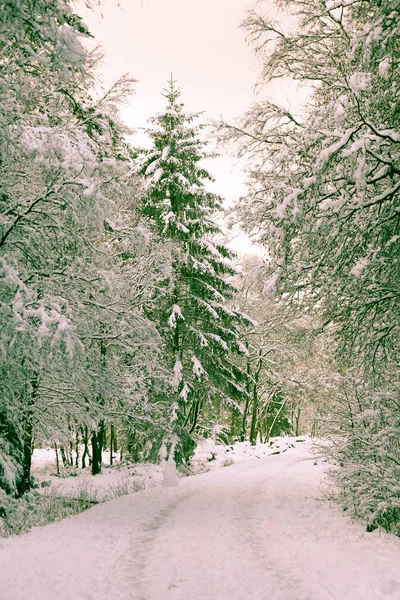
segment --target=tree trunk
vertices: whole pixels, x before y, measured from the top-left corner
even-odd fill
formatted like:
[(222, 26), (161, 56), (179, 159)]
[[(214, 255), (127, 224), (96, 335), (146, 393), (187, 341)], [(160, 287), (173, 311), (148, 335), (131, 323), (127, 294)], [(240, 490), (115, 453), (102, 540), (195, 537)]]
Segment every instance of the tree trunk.
[(18, 487), (18, 493), (21, 495), (27, 492), (31, 489), (32, 482), (31, 477), (31, 470), (33, 447), (33, 411), (38, 392), (39, 382), (39, 377), (38, 373), (34, 372), (32, 377), (31, 388), (28, 393), (28, 397), (27, 408), (24, 420), (23, 429), (23, 455), (22, 476), (21, 481)]
[(98, 434), (94, 429), (91, 436), (92, 454), (92, 460), (91, 471), (92, 475), (100, 474), (101, 470), (101, 464), (99, 456), (100, 455), (99, 448), (100, 442)]
[(258, 384), (254, 383), (253, 392), (253, 401), (252, 418), (250, 432), (250, 445), (256, 445), (257, 437), (257, 422), (258, 402), (257, 385)]
[(184, 426), (186, 427), (186, 426), (189, 422), (191, 418), (193, 412), (195, 408), (196, 402), (194, 399), (193, 402), (192, 402), (186, 418), (184, 422)]
[(199, 412), (200, 400), (196, 400), (194, 408), (194, 413), (192, 425), (189, 431), (189, 434), (193, 433), (194, 430), (197, 424), (197, 421)]
[(101, 473), (102, 461), (102, 454), (104, 437), (104, 433), (105, 427), (103, 419), (100, 423), (98, 430), (93, 430), (91, 439), (92, 445), (92, 467), (91, 471), (92, 475), (95, 475)]
[(111, 423), (110, 430), (110, 466), (114, 465), (113, 464), (113, 456), (114, 446), (115, 430), (115, 426), (112, 424)]
[[(242, 426), (241, 439), (242, 443), (246, 439), (247, 419), (250, 402), (251, 392), (251, 384), (250, 380), (251, 374), (251, 367), (250, 356), (248, 356), (247, 361), (247, 373), (246, 390), (247, 394), (245, 408), (243, 415)], [(248, 342), (246, 342), (246, 348), (249, 349)]]
[(247, 420), (248, 413), (250, 404), (250, 396), (247, 396), (243, 415), (242, 424), (241, 438), (240, 438), (242, 442), (246, 440)]
[(259, 355), (259, 360), (257, 368), (254, 379), (253, 392), (253, 400), (252, 417), (250, 433), (250, 444), (255, 445), (257, 441), (257, 432), (258, 428), (257, 424), (258, 410), (258, 384), (260, 376), (262, 365), (262, 351), (260, 348)]
[[(299, 434), (299, 425), (301, 409), (299, 406), (297, 409), (297, 413), (295, 419), (295, 436), (298, 436)], [(315, 424), (315, 421), (314, 422)]]
[(68, 467), (69, 463), (69, 461), (64, 447), (60, 445), (60, 451), (63, 463), (63, 465), (65, 468)]
[(269, 440), (271, 433), (276, 422), (278, 418), (281, 413), (287, 402), (287, 397), (282, 403), (274, 418), (272, 423), (268, 430), (266, 442)]
[(76, 454), (75, 461), (75, 468), (78, 468), (79, 466), (79, 432), (77, 428), (76, 433), (75, 450)]
[(82, 435), (84, 447), (84, 451), (82, 457), (82, 469), (86, 468), (86, 457), (88, 457), (90, 462), (89, 443), (89, 436), (88, 427), (86, 426), (80, 431), (82, 431)]
[(33, 439), (33, 426), (31, 410), (29, 410), (26, 421), (24, 424), (23, 441), (23, 470), (21, 483), (19, 487), (19, 491), (20, 495), (24, 494), (30, 490), (32, 485), (31, 476), (32, 450), (33, 451), (32, 445)]
[(59, 459), (57, 443), (55, 442), (54, 441), (54, 446), (56, 458), (56, 472), (59, 477), (60, 475), (60, 470)]
[(72, 468), (73, 466), (73, 444), (72, 439), (70, 439), (69, 444), (69, 463)]

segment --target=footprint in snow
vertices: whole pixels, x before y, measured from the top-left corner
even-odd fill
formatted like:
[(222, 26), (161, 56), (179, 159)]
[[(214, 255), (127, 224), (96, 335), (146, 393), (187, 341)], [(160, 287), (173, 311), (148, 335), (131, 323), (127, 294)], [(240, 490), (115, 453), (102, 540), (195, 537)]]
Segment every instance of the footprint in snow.
[(380, 591), (385, 594), (391, 596), (389, 595), (393, 595), (400, 585), (399, 582), (393, 579), (392, 579), (384, 581), (380, 585)]

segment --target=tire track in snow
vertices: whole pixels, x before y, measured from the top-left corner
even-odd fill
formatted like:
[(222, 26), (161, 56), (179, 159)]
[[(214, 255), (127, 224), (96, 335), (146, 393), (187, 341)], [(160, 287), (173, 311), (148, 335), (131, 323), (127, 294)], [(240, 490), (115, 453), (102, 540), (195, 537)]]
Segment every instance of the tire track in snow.
[(305, 447), (294, 452), (243, 463), (181, 481), (178, 488), (154, 488), (101, 505), (79, 515), (34, 531), (21, 537), (2, 540), (0, 544), (0, 600), (152, 600), (320, 600), (400, 600), (400, 539), (377, 532), (366, 533), (362, 525), (350, 522), (338, 508), (317, 500), (324, 465), (314, 466), (315, 459), (299, 461), (297, 457), (310, 458), (309, 450)]
[(164, 491), (168, 502), (141, 528), (140, 532), (130, 537), (128, 557), (124, 562), (124, 567), (121, 574), (125, 581), (125, 589), (123, 593), (119, 592), (118, 600), (147, 600), (145, 589), (147, 585), (145, 573), (146, 562), (149, 554), (151, 554), (157, 536), (157, 532), (162, 528), (165, 522), (180, 505), (184, 501), (192, 494), (185, 491), (172, 488)]

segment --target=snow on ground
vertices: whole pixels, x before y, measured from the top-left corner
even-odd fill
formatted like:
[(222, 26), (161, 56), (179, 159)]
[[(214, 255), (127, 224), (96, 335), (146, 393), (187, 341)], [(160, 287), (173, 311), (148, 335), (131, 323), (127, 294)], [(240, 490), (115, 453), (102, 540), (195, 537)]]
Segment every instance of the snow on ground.
[(308, 441), (287, 452), (246, 462), (179, 480), (179, 487), (157, 487), (101, 504), (86, 512), (21, 536), (0, 541), (0, 600), (105, 600), (112, 597), (121, 600), (271, 600), (400, 600), (400, 539), (379, 532), (367, 533), (361, 524), (352, 523), (338, 508), (321, 499), (320, 484), (325, 464), (310, 453)]
[[(152, 487), (161, 485), (162, 479), (162, 466), (153, 464), (143, 463), (127, 466), (119, 466), (118, 457), (114, 467), (109, 467), (109, 452), (104, 452), (102, 473), (95, 476), (91, 475), (90, 468), (82, 469), (71, 469), (67, 471), (60, 465), (61, 476), (56, 476), (56, 466), (55, 451), (49, 447), (43, 449), (35, 449), (32, 458), (32, 473), (40, 486), (45, 482), (52, 490), (56, 490), (58, 495), (70, 495), (76, 497), (83, 495), (99, 501), (105, 500)], [(47, 486), (42, 490), (47, 491)]]
[(286, 436), (282, 437), (271, 438), (268, 443), (259, 443), (254, 446), (251, 445), (249, 441), (235, 443), (227, 446), (216, 443), (212, 438), (204, 439), (199, 443), (191, 460), (191, 468), (196, 474), (255, 458), (259, 459), (266, 456), (282, 453), (295, 448), (296, 444), (312, 441), (310, 437), (299, 436), (295, 437)]
[[(40, 485), (45, 482), (60, 495), (71, 495), (75, 497), (83, 494), (100, 501), (126, 494), (161, 485), (163, 466), (149, 463), (138, 463), (134, 465), (120, 465), (118, 453), (113, 467), (109, 467), (109, 451), (104, 451), (103, 456), (103, 466), (102, 473), (93, 477), (90, 472), (90, 468), (83, 469), (79, 468), (67, 471), (60, 465), (61, 477), (56, 475), (56, 456), (53, 448), (34, 449), (32, 460), (32, 473)], [(272, 439), (266, 444), (258, 444), (252, 447), (249, 442), (240, 442), (227, 446), (218, 443), (210, 438), (201, 441), (196, 450), (189, 467), (181, 476), (198, 474), (254, 458), (260, 458), (264, 456), (293, 449), (298, 441), (308, 439), (303, 437), (280, 437)]]

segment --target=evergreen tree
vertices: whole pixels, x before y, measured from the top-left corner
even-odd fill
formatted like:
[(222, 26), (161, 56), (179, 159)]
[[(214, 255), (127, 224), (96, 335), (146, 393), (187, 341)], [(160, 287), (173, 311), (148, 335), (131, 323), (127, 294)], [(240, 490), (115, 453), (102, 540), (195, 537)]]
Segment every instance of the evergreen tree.
[(221, 198), (205, 189), (205, 182), (213, 177), (203, 168), (201, 161), (209, 155), (200, 136), (203, 126), (194, 124), (199, 115), (185, 112), (179, 100), (180, 93), (171, 77), (164, 95), (168, 101), (165, 111), (150, 120), (152, 127), (147, 131), (154, 145), (140, 157), (139, 172), (145, 176), (147, 192), (144, 209), (161, 235), (175, 243), (173, 266), (173, 290), (168, 300), (159, 310), (159, 330), (165, 342), (175, 393), (172, 403), (172, 421), (176, 423), (173, 428), (180, 437), (192, 434), (198, 425), (201, 409), (211, 405), (214, 418), (220, 416), (224, 406), (236, 412), (241, 411), (240, 404), (246, 393), (246, 374), (235, 355), (247, 352), (240, 339), (240, 327), (252, 320), (230, 306), (229, 302), (236, 295), (236, 289), (229, 279), (236, 271), (233, 263), (234, 255), (227, 247), (215, 240), (222, 233), (213, 220), (215, 213), (221, 209)]

